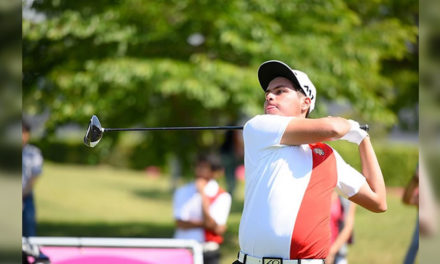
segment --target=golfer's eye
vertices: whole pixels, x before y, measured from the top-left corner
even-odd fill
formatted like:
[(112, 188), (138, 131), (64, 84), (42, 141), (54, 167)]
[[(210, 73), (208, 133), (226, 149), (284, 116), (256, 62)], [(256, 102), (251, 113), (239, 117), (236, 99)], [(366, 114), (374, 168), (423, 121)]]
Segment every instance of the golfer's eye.
[(287, 90), (283, 88), (279, 89), (278, 89), (274, 92), (277, 96), (278, 95), (283, 93)]
[(265, 93), (266, 98), (270, 93), (271, 93), (275, 95), (279, 95), (283, 93), (283, 92), (287, 92), (287, 88), (276, 88), (271, 91)]

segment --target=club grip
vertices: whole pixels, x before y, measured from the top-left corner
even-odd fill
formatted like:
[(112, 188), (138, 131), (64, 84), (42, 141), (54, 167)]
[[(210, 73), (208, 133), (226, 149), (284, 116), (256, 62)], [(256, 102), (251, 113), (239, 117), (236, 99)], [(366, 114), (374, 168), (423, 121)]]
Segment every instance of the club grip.
[(369, 125), (367, 124), (363, 124), (365, 125), (360, 125), (360, 128), (368, 132), (369, 130)]

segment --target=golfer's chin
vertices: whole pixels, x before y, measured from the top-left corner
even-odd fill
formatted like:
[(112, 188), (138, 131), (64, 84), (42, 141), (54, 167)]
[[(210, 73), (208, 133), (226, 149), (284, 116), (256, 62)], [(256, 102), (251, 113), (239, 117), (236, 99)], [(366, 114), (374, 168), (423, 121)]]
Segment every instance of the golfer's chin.
[(264, 114), (274, 115), (278, 115), (280, 114), (279, 110), (275, 107), (270, 107), (272, 108), (266, 108), (264, 112), (266, 113)]

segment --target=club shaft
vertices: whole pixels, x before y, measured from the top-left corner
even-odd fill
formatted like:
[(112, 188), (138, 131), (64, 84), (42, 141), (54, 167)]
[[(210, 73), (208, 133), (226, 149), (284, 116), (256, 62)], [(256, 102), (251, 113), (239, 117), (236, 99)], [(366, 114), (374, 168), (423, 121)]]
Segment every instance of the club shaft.
[(104, 132), (115, 131), (144, 131), (165, 130), (239, 130), (243, 129), (243, 126), (209, 126), (207, 127), (164, 127), (144, 128), (104, 128)]
[[(140, 128), (104, 128), (104, 132), (119, 131), (145, 131), (166, 130), (239, 130), (243, 129), (243, 126), (208, 126), (206, 127), (160, 127)], [(369, 129), (368, 125), (361, 125), (360, 128), (366, 131), (370, 130)]]

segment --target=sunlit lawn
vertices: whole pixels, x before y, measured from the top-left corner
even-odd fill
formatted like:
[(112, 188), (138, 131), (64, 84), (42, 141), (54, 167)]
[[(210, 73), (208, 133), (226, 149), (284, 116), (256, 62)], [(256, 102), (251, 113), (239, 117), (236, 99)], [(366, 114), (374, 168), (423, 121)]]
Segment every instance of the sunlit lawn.
[[(174, 224), (172, 210), (172, 195), (170, 178), (166, 176), (155, 177), (149, 176), (144, 172), (120, 169), (104, 166), (89, 166), (63, 165), (46, 162), (43, 174), (36, 187), (37, 216), (38, 220), (38, 236), (85, 236), (108, 237), (172, 237), (174, 230)], [(415, 222), (416, 212), (415, 208), (404, 206), (400, 200), (400, 193), (393, 191), (388, 194), (388, 211), (383, 214), (373, 214), (361, 208), (357, 210), (355, 229), (355, 242), (351, 247), (349, 258), (350, 263), (355, 264), (372, 263), (401, 263), (404, 256), (412, 234)], [(239, 248), (237, 238), (238, 228), (242, 209), (243, 183), (240, 183), (228, 223), (228, 230), (222, 250), (223, 255), (222, 263), (232, 263)]]
[(0, 221), (0, 263), (19, 263), (21, 256), (20, 249), (21, 251), (21, 209), (22, 205), (21, 198), (21, 178), (18, 172), (13, 174), (0, 171), (0, 210), (1, 214)]

